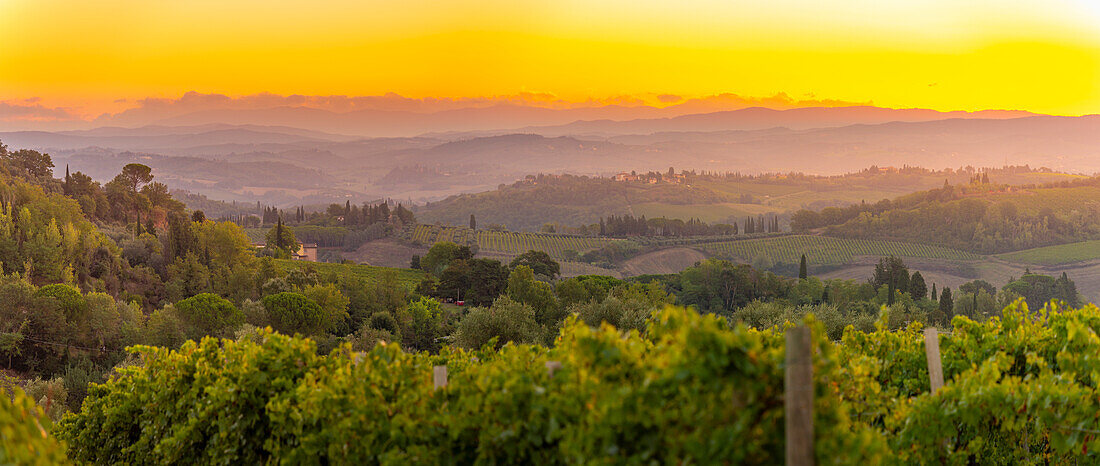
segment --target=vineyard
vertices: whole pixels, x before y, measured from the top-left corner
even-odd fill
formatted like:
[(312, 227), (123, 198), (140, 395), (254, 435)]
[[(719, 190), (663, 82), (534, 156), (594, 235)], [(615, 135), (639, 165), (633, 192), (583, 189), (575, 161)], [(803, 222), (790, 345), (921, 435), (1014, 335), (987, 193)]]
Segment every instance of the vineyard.
[[(758, 330), (671, 306), (650, 316), (647, 331), (623, 333), (607, 325), (595, 329), (572, 317), (565, 322), (555, 347), (516, 345), (470, 351), (446, 348), (437, 355), (404, 352), (394, 343), (357, 353), (346, 345), (319, 356), (314, 341), (258, 330), (235, 341), (210, 338), (185, 344), (178, 350), (143, 346), (133, 350), (142, 363), (122, 368), (116, 376), (91, 388), (80, 412), (64, 417), (51, 433), (65, 442), (70, 459), (90, 463), (293, 463), (565, 464), (601, 460), (631, 464), (783, 464), (786, 450), (787, 340), (780, 329)], [(944, 386), (933, 389), (921, 324), (890, 332), (882, 327), (869, 333), (848, 327), (839, 341), (830, 341), (822, 325), (809, 317), (804, 360), (810, 369), (799, 390), (813, 411), (801, 410), (812, 421), (810, 457), (815, 464), (1094, 464), (1100, 461), (1100, 396), (1094, 375), (1100, 372), (1100, 308), (1030, 310), (1018, 302), (983, 324), (955, 316), (952, 331), (937, 337)], [(0, 422), (31, 423), (26, 416), (0, 414)]]
[(1046, 265), (1050, 266), (1090, 260), (1100, 259), (1100, 240), (1080, 242), (1035, 248), (997, 255), (997, 257), (1006, 261), (1030, 264)]
[(715, 242), (696, 246), (711, 255), (719, 257), (753, 260), (759, 257), (766, 257), (775, 263), (783, 263), (794, 264), (799, 262), (801, 255), (805, 254), (809, 263), (819, 265), (849, 263), (855, 256), (891, 256), (933, 259), (962, 260), (980, 260), (982, 256), (966, 252), (938, 246), (877, 240), (866, 240), (804, 235), (790, 235), (768, 238)]
[(475, 231), (470, 229), (424, 225), (417, 225), (413, 231), (411, 239), (415, 242), (427, 246), (443, 241), (448, 241), (463, 245), (477, 245), (479, 252), (486, 253), (497, 253), (507, 255), (518, 255), (533, 249), (546, 252), (556, 259), (563, 259), (567, 257), (564, 251), (574, 251), (579, 254), (599, 248), (615, 240), (609, 239), (553, 234), (480, 230)]

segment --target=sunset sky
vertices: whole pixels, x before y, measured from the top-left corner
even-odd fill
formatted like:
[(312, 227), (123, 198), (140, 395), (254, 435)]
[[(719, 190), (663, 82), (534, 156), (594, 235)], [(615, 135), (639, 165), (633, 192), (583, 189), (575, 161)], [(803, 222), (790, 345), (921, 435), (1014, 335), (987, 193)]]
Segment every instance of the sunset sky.
[(1087, 0), (910, 1), (856, 0), (831, 1), (631, 0), (417, 0), (383, 1), (321, 0), (0, 0), (0, 101), (47, 110), (59, 106), (84, 117), (124, 109), (145, 97), (176, 98), (188, 91), (229, 94), (379, 95), (392, 92), (411, 97), (468, 97), (547, 93), (568, 101), (632, 97), (660, 105), (657, 95), (695, 97), (724, 93), (763, 97), (783, 92), (797, 99), (834, 99), (894, 107), (922, 107), (943, 110), (1017, 109), (1060, 114), (1100, 113), (1100, 7)]

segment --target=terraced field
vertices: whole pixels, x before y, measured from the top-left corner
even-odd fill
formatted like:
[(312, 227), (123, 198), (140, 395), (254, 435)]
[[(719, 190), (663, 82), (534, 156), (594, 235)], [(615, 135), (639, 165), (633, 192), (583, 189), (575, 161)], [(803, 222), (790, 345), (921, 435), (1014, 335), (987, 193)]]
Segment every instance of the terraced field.
[(1058, 265), (1091, 260), (1100, 259), (1100, 241), (1085, 241), (1079, 242), (1017, 251), (998, 255), (997, 257), (1006, 261), (1026, 264), (1047, 265)]
[(417, 225), (412, 234), (412, 240), (422, 245), (428, 246), (441, 241), (449, 241), (459, 244), (477, 244), (482, 253), (516, 255), (532, 250), (544, 251), (558, 259), (565, 258), (564, 252), (570, 250), (583, 254), (585, 252), (599, 248), (615, 240), (603, 238), (597, 238), (552, 234), (517, 232), (506, 232), (447, 227), (424, 225)]
[(980, 260), (982, 256), (962, 251), (936, 246), (888, 241), (851, 239), (804, 235), (791, 235), (779, 237), (728, 241), (703, 244), (695, 246), (711, 255), (719, 257), (752, 260), (760, 256), (768, 257), (773, 263), (798, 263), (803, 253), (811, 264), (822, 265), (844, 264), (850, 262), (855, 256), (891, 256), (956, 260)]
[(276, 265), (284, 271), (295, 269), (303, 269), (311, 267), (322, 275), (328, 274), (363, 279), (372, 282), (377, 282), (385, 273), (395, 273), (398, 281), (409, 289), (414, 288), (425, 276), (424, 272), (411, 269), (383, 267), (355, 264), (343, 264), (312, 262), (293, 260), (275, 260)]

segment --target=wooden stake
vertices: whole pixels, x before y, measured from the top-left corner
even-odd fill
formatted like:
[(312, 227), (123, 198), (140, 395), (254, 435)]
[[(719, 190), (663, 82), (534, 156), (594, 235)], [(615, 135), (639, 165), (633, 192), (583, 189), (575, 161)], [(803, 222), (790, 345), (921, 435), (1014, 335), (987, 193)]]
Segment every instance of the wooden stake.
[(787, 329), (786, 336), (785, 401), (786, 443), (786, 465), (791, 466), (810, 466), (814, 464), (813, 389), (813, 376), (810, 329), (804, 326)]
[(446, 386), (448, 382), (447, 368), (444, 364), (440, 366), (433, 366), (433, 379), (434, 389), (438, 390), (439, 389)]
[(558, 361), (547, 361), (545, 364), (548, 374), (552, 379), (556, 371), (561, 368), (562, 364)]
[(938, 332), (936, 328), (926, 328), (924, 331), (926, 355), (930, 382), (931, 392), (934, 393), (943, 386), (944, 382), (940, 353), (938, 337)]

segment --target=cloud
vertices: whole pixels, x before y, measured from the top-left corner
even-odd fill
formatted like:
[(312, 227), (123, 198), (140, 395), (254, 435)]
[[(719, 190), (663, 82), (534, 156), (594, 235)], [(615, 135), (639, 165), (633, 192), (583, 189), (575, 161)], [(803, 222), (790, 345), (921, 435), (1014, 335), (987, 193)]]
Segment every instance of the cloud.
[(30, 99), (0, 101), (0, 122), (47, 122), (70, 121), (78, 121), (82, 118), (67, 107), (47, 107), (38, 103), (40, 99), (36, 98), (28, 98)]
[(683, 100), (683, 97), (678, 95), (668, 94), (661, 94), (657, 96), (658, 101), (665, 103), (674, 103)]

